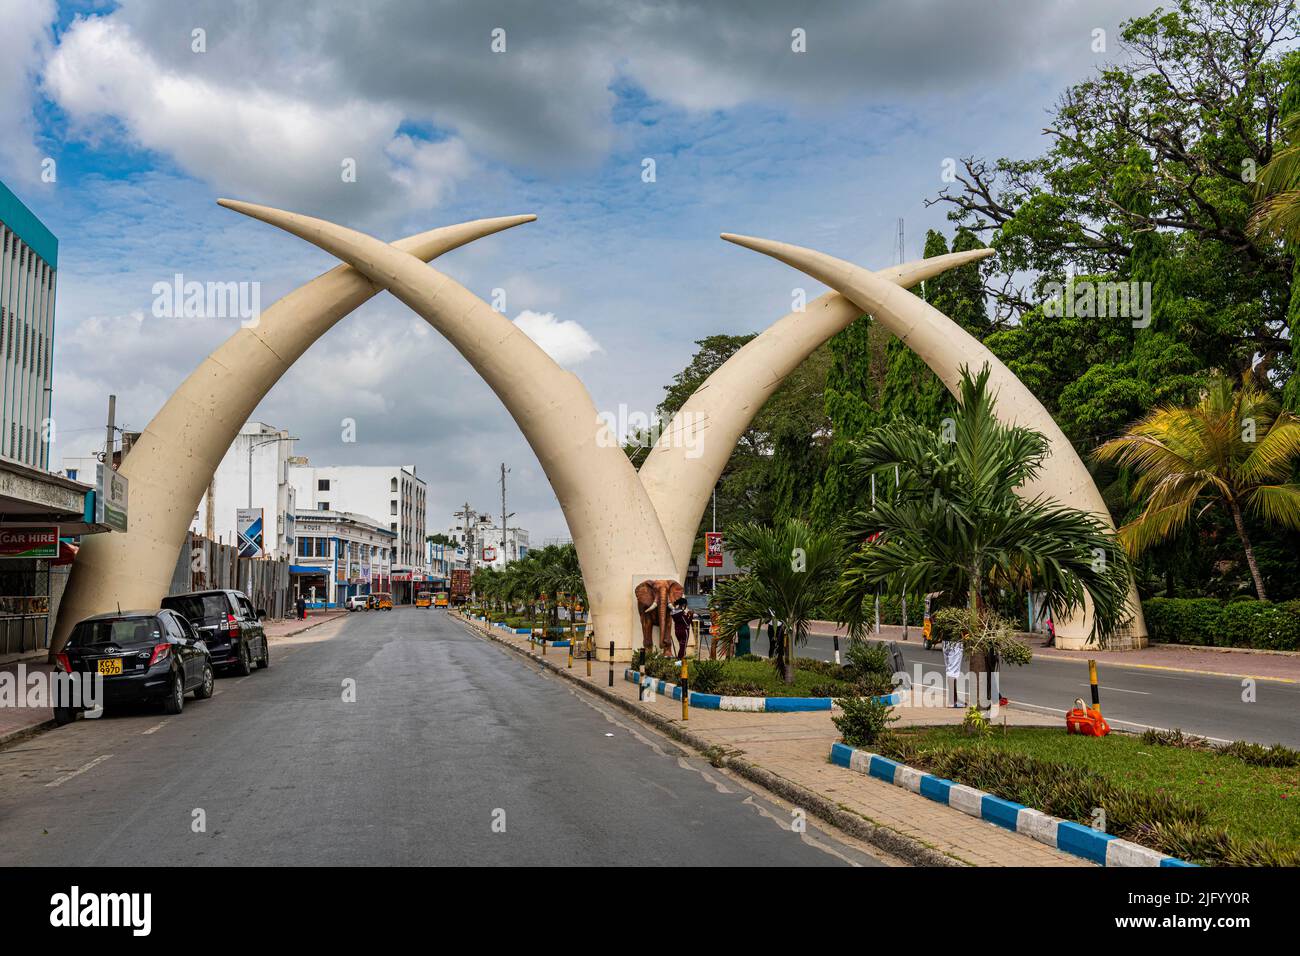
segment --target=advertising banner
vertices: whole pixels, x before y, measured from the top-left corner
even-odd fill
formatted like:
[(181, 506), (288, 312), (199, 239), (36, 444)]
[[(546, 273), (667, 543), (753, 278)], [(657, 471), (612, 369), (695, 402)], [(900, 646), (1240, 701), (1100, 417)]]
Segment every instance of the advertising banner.
[(262, 508), (239, 508), (237, 512), (237, 525), (239, 556), (245, 558), (261, 558), (264, 553), (264, 516)]
[(706, 532), (706, 567), (723, 567), (723, 535), (719, 532)]
[(59, 532), (57, 526), (0, 529), (0, 558), (12, 559), (23, 558), (57, 558), (59, 554)]

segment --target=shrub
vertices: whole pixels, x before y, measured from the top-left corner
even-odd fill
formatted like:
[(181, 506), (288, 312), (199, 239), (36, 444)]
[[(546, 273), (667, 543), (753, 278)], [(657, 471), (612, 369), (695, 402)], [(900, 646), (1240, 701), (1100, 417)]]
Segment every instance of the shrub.
[(1250, 765), (1265, 767), (1294, 767), (1300, 764), (1300, 752), (1278, 743), (1267, 747), (1262, 745), (1241, 741), (1237, 741), (1219, 748), (1223, 754), (1235, 757)]
[(1225, 603), (1215, 598), (1153, 598), (1142, 603), (1151, 640), (1167, 643), (1247, 647), (1274, 650), (1300, 650), (1300, 600), (1278, 604), (1250, 599), (1240, 599)]
[(765, 697), (767, 693), (763, 687), (753, 682), (732, 680), (724, 680), (715, 686), (713, 693), (725, 696), (739, 696), (744, 697), (748, 696)]
[(889, 649), (884, 643), (859, 640), (851, 640), (845, 654), (849, 667), (857, 678), (875, 674), (892, 675), (892, 663)]
[(832, 718), (845, 743), (855, 747), (873, 746), (886, 732), (890, 723), (897, 719), (892, 713), (893, 708), (871, 697), (846, 697), (837, 699), (836, 703), (841, 709), (841, 713)]
[(715, 688), (722, 683), (725, 669), (725, 662), (720, 660), (702, 659), (691, 663), (689, 670), (690, 689), (705, 693), (713, 693)]
[(1143, 607), (1149, 634), (1152, 640), (1167, 643), (1206, 645), (1213, 642), (1213, 636), (1219, 629), (1223, 602), (1212, 598), (1155, 598), (1144, 602)]
[(764, 658), (752, 653), (741, 655), (734, 659), (738, 661), (753, 662), (764, 660)]

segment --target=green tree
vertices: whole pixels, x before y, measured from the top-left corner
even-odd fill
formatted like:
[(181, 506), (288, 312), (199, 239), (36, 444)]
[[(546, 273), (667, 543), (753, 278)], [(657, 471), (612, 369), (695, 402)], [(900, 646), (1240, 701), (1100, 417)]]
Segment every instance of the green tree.
[(1264, 582), (1244, 519), (1249, 512), (1266, 522), (1300, 531), (1300, 485), (1288, 481), (1300, 453), (1300, 419), (1278, 408), (1276, 401), (1247, 376), (1238, 390), (1226, 376), (1213, 376), (1198, 403), (1190, 408), (1162, 407), (1153, 411), (1122, 435), (1098, 448), (1094, 457), (1137, 472), (1133, 495), (1146, 503), (1141, 515), (1121, 529), (1121, 539), (1133, 555), (1174, 536), (1185, 525), (1198, 503), (1218, 503), (1228, 511), (1242, 547), (1259, 600), (1267, 600)]
[(973, 377), (964, 369), (952, 428), (934, 430), (905, 418), (886, 423), (859, 444), (859, 467), (866, 473), (900, 473), (898, 492), (878, 500), (874, 508), (860, 508), (845, 528), (851, 551), (839, 587), (840, 616), (857, 636), (866, 629), (866, 608), (880, 585), (892, 593), (922, 594), (943, 591), (953, 603), (965, 601), (979, 610), (994, 604), (1000, 589), (1043, 591), (1055, 615), (1063, 618), (1090, 600), (1094, 613), (1093, 638), (1104, 642), (1128, 619), (1129, 564), (1113, 533), (1095, 516), (1041, 497), (1025, 501), (1016, 491), (1038, 473), (1049, 450), (1047, 439), (1036, 431), (1004, 424), (997, 419), (986, 367)]
[(789, 519), (772, 526), (751, 522), (728, 527), (727, 538), (739, 565), (747, 569), (746, 574), (720, 583), (710, 605), (719, 615), (724, 633), (734, 633), (740, 625), (755, 619), (784, 627), (785, 641), (774, 662), (787, 684), (794, 683), (796, 665), (795, 648), (806, 643), (810, 623), (832, 593), (842, 565), (842, 548), (835, 534), (817, 530), (803, 520)]

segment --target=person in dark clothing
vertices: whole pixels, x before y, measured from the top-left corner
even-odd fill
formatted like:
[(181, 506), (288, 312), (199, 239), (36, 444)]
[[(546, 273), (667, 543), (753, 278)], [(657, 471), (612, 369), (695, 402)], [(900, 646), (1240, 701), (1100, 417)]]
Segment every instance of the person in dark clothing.
[(306, 601), (300, 594), (296, 603), (297, 616), (299, 620), (306, 620)]
[(694, 615), (689, 609), (686, 599), (682, 596), (673, 605), (671, 611), (674, 633), (678, 646), (678, 658), (682, 659), (686, 656), (690, 635), (690, 626)]

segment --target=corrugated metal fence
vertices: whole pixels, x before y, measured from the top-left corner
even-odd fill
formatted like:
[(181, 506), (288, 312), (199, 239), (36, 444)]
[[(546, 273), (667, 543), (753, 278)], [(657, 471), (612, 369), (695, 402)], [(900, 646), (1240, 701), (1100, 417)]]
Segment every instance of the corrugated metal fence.
[(290, 616), (291, 608), (289, 561), (279, 560), (239, 558), (236, 546), (211, 540), (190, 531), (178, 557), (169, 592), (173, 594), (206, 589), (236, 589), (244, 592), (259, 610), (265, 610), (270, 619)]

